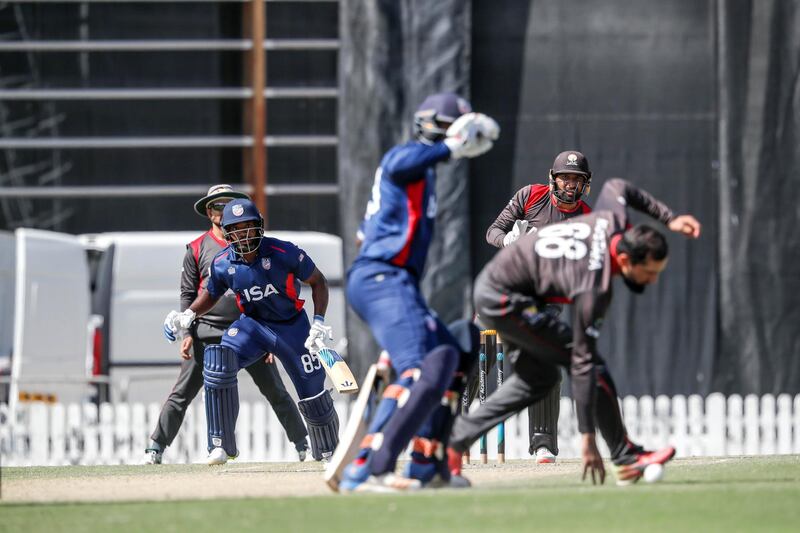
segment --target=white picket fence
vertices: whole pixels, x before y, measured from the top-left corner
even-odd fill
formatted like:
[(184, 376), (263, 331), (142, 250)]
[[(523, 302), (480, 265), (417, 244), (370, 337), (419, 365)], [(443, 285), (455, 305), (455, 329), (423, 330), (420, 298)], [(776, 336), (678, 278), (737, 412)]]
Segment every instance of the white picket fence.
[[(676, 446), (679, 456), (705, 456), (779, 454), (800, 454), (800, 396), (781, 395), (747, 396), (712, 394), (707, 397), (691, 396), (625, 397), (622, 402), (624, 416), (631, 438), (647, 447), (657, 447), (668, 443)], [(99, 409), (93, 404), (54, 404), (30, 403), (19, 404), (13, 419), (7, 405), (0, 405), (0, 450), (2, 466), (89, 464), (134, 464), (140, 461), (158, 417), (160, 404), (102, 404)], [(296, 461), (296, 453), (271, 409), (265, 403), (241, 404), (237, 428), (237, 439), (241, 462)], [(202, 404), (196, 402), (188, 410), (180, 433), (163, 458), (168, 463), (202, 462), (206, 456), (206, 426)], [(562, 398), (559, 431), (560, 456), (565, 458), (578, 457), (580, 452), (573, 406), (569, 398)], [(528, 430), (527, 413), (508, 419), (505, 425), (507, 459), (528, 458)], [(496, 428), (488, 436), (490, 461), (496, 457)], [(344, 428), (349, 406), (347, 402), (338, 402), (336, 407)], [(472, 450), (473, 458), (478, 456), (477, 443)]]

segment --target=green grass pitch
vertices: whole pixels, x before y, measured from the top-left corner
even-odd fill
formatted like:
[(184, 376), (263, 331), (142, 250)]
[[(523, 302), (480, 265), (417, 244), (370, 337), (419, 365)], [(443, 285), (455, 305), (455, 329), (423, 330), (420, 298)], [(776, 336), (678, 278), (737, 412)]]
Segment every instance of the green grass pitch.
[[(3, 468), (0, 507), (0, 531), (92, 531), (217, 532), (267, 531), (276, 532), (446, 531), (456, 533), (472, 531), (643, 531), (649, 533), (660, 531), (800, 531), (800, 456), (677, 459), (668, 465), (666, 477), (661, 483), (616, 487), (612, 476), (603, 487), (580, 482), (578, 461), (564, 461), (554, 466), (535, 466), (529, 461), (514, 461), (504, 466), (484, 465), (466, 467), (465, 474), (477, 481), (474, 489), (425, 491), (411, 495), (370, 495), (342, 496), (320, 490), (319, 465), (304, 466), (315, 496), (271, 497), (193, 500), (56, 503), (28, 503), (12, 500), (16, 484), (33, 483), (46, 489), (49, 483), (84, 480), (125, 483), (141, 475), (184, 476), (187, 482), (209, 470), (204, 465), (173, 465), (153, 466)], [(250, 468), (249, 479), (277, 472), (291, 472), (291, 465), (258, 464), (259, 474), (252, 474), (253, 463), (231, 467), (230, 474), (245, 473)]]

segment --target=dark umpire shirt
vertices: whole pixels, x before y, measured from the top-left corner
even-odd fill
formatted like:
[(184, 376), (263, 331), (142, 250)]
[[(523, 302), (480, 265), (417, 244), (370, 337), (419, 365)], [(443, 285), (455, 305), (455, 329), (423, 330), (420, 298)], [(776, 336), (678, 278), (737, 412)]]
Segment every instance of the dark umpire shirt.
[(551, 194), (549, 186), (542, 184), (533, 184), (521, 188), (512, 198), (489, 228), (486, 235), (487, 242), (499, 248), (503, 248), (503, 239), (506, 234), (511, 231), (516, 220), (525, 220), (529, 221), (528, 232), (532, 228), (541, 228), (546, 225), (591, 212), (591, 208), (582, 200), (579, 200), (573, 208), (568, 210), (559, 208)]
[[(227, 247), (227, 242), (217, 239), (210, 230), (187, 245), (187, 250), (184, 258), (181, 279), (181, 311), (186, 310), (198, 295), (201, 289), (205, 289), (207, 285), (209, 269), (215, 256), (223, 249)], [(227, 291), (219, 300), (209, 312), (195, 320), (221, 329), (225, 329), (240, 316), (241, 312), (237, 306), (236, 298), (232, 291)]]
[(599, 329), (612, 297), (612, 264), (609, 251), (609, 243), (613, 234), (624, 231), (628, 224), (627, 205), (666, 224), (674, 217), (669, 208), (646, 192), (621, 179), (608, 180), (602, 190), (594, 212), (541, 228), (537, 233), (523, 236), (512, 246), (504, 248), (485, 266), (476, 283), (476, 297), (481, 315), (499, 317), (520, 313), (533, 306), (541, 307), (545, 302), (563, 299), (572, 301), (573, 342), (570, 358), (570, 371), (577, 410), (579, 430), (583, 433), (594, 432), (594, 415), (595, 365), (603, 361), (597, 357), (596, 345)]

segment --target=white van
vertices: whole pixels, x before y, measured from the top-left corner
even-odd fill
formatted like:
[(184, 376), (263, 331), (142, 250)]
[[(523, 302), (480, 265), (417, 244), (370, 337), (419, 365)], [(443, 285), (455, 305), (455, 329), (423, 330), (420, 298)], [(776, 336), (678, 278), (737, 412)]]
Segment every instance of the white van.
[[(110, 376), (112, 381), (110, 390), (99, 387), (100, 401), (162, 401), (168, 395), (177, 376), (180, 359), (177, 343), (169, 344), (163, 336), (163, 319), (170, 310), (179, 308), (179, 289), (181, 268), (187, 245), (202, 233), (195, 232), (127, 232), (84, 235), (80, 237), (89, 254), (93, 274), (92, 319), (92, 365), (95, 373)], [(293, 242), (305, 250), (329, 280), (330, 298), (326, 322), (333, 327), (338, 341), (344, 336), (345, 304), (343, 289), (342, 246), (340, 237), (316, 232), (269, 232), (268, 236)], [(239, 380), (241, 401), (254, 401), (262, 397), (248, 377)], [(300, 297), (306, 299), (306, 309), (309, 315), (314, 314), (309, 289), (304, 287)], [(281, 369), (287, 389), (294, 394), (290, 380)]]
[(88, 339), (87, 323), (90, 312), (89, 272), (82, 242), (75, 236), (33, 229), (17, 229), (14, 233), (0, 232), (0, 373), (3, 384), (0, 395), (0, 402), (8, 402), (13, 407), (18, 401), (77, 402), (87, 400), (92, 393), (86, 366)]
[[(177, 376), (180, 359), (177, 344), (168, 344), (163, 335), (163, 319), (170, 310), (178, 308), (180, 275), (186, 245), (202, 232), (119, 232), (77, 236), (31, 229), (18, 229), (13, 233), (0, 231), (0, 402), (33, 401), (63, 402), (110, 401), (161, 402), (167, 397)], [(342, 247), (340, 237), (316, 232), (269, 232), (270, 236), (295, 243), (309, 254), (329, 281), (330, 299), (326, 320), (333, 328), (341, 351), (344, 347), (345, 303), (343, 291)], [(241, 401), (257, 401), (262, 397), (249, 378), (240, 379)], [(314, 313), (309, 288), (303, 287), (300, 297), (306, 299), (307, 313)], [(281, 370), (287, 389), (296, 397), (287, 375)]]

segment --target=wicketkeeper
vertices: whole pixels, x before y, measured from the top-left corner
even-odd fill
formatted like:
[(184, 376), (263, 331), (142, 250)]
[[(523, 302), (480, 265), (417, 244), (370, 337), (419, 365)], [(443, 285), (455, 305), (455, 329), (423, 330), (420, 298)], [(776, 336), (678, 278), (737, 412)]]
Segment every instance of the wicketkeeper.
[[(531, 184), (519, 189), (487, 230), (486, 239), (489, 244), (501, 248), (511, 245), (524, 235), (534, 233), (544, 226), (592, 212), (583, 198), (589, 194), (592, 174), (586, 157), (578, 151), (568, 150), (557, 155), (549, 172), (548, 184)], [(558, 454), (558, 420), (560, 408), (561, 376), (547, 395), (528, 408), (530, 445), (529, 453), (534, 456), (537, 463), (554, 463)], [(551, 299), (546, 306), (547, 311), (558, 315), (561, 311), (561, 300)]]

